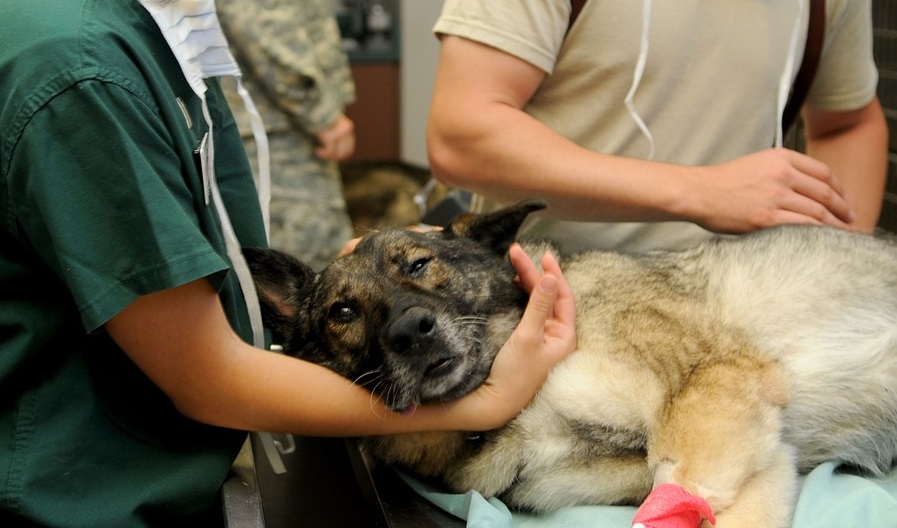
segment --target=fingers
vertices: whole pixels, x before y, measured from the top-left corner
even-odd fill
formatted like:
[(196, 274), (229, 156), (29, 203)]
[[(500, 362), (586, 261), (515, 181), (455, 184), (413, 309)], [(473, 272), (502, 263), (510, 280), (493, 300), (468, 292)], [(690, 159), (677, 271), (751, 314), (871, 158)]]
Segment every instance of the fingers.
[(855, 215), (844, 194), (844, 187), (837, 177), (825, 163), (799, 152), (780, 148), (761, 151), (723, 164), (706, 179), (699, 179), (701, 187), (697, 189), (693, 221), (713, 231), (729, 233), (742, 233), (781, 224), (825, 224), (844, 228), (854, 219)]
[(315, 154), (321, 158), (330, 160), (339, 161), (346, 159), (354, 153), (355, 145), (355, 140), (354, 123), (342, 113), (333, 124), (315, 135), (320, 143), (319, 147), (315, 149)]
[(525, 311), (521, 319), (520, 326), (524, 328), (542, 330), (546, 322), (553, 313), (555, 303), (558, 297), (558, 279), (551, 275), (544, 275), (538, 283), (538, 287), (532, 291)]
[(409, 225), (405, 227), (405, 229), (416, 232), (420, 233), (424, 233), (432, 231), (441, 231), (444, 229), (440, 226), (432, 226), (420, 224), (416, 225)]
[(337, 258), (347, 254), (352, 252), (360, 241), (361, 239), (359, 236), (358, 238), (354, 238), (346, 242), (343, 246), (338, 253)]
[(791, 187), (797, 195), (788, 204), (783, 204), (786, 209), (807, 217), (814, 223), (822, 223), (835, 225), (842, 227), (854, 220), (855, 214), (846, 198), (843, 185), (827, 165), (813, 158), (793, 151), (790, 161), (795, 173)]
[(509, 250), (509, 255), (511, 262), (518, 274), (518, 282), (525, 291), (530, 292), (536, 287), (542, 275), (534, 263), (518, 243), (514, 243)]
[(566, 356), (575, 348), (575, 301), (572, 291), (561, 270), (558, 261), (549, 253), (544, 254), (541, 261), (544, 272), (543, 276), (518, 244), (514, 244), (509, 251), (512, 262), (520, 275), (522, 284), (530, 290), (530, 297), (525, 311), (517, 328), (518, 337), (525, 343), (524, 349), (541, 349), (547, 353), (540, 358), (552, 363)]
[(545, 274), (543, 281), (547, 278), (552, 276), (557, 278), (557, 294), (553, 309), (553, 315), (557, 322), (563, 327), (569, 327), (570, 337), (575, 340), (575, 298), (571, 287), (562, 272), (559, 263), (552, 254), (546, 253), (542, 259), (542, 266)]
[(789, 161), (794, 168), (803, 173), (823, 182), (841, 196), (845, 196), (845, 191), (841, 182), (826, 164), (816, 159), (801, 153), (787, 149), (783, 149), (790, 157)]
[(848, 207), (846, 214), (849, 220), (844, 220), (832, 213), (830, 209), (831, 205), (827, 206), (820, 202), (818, 198), (813, 198), (803, 192), (795, 190), (793, 194), (783, 201), (781, 208), (774, 220), (774, 224), (804, 224), (827, 225), (843, 228), (847, 228), (853, 213)]
[[(340, 250), (337, 255), (338, 258), (354, 251), (356, 247), (363, 237), (357, 237), (347, 241)], [(423, 233), (429, 231), (441, 231), (442, 227), (434, 227), (426, 229), (419, 226), (408, 226), (406, 229), (417, 232)], [(524, 257), (528, 259), (524, 252)], [(532, 265), (531, 261), (529, 265)]]
[(320, 158), (329, 160), (338, 161), (344, 160), (351, 156), (354, 151), (354, 142), (344, 138), (327, 138), (319, 135), (322, 145), (315, 149), (315, 154)]
[(537, 294), (550, 294), (554, 296), (552, 303), (552, 312), (561, 324), (568, 324), (572, 326), (575, 316), (574, 298), (572, 290), (563, 274), (556, 258), (550, 253), (545, 253), (541, 258), (542, 272), (538, 269), (519, 244), (515, 243), (509, 248), (509, 257), (518, 274), (519, 283), (527, 292), (531, 293), (531, 303)]

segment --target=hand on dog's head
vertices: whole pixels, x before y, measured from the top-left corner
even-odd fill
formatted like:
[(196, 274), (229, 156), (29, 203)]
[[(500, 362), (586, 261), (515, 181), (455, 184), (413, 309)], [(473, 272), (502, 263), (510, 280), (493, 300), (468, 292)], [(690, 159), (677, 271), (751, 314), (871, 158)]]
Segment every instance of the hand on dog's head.
[(443, 230), (424, 233), (395, 228), (372, 232), (361, 240), (353, 252), (339, 257), (319, 273), (290, 255), (273, 249), (245, 248), (244, 253), (255, 282), (265, 323), (285, 352), (322, 365), (360, 383), (397, 393), (401, 390), (388, 388), (392, 382), (411, 392), (404, 397), (392, 396), (396, 407), (429, 401), (454, 399), (473, 389), (486, 378), (493, 356), (515, 326), (526, 300), (526, 294), (514, 284), (515, 273), (507, 254), (526, 215), (545, 207), (545, 203), (532, 201), (486, 214), (462, 214)]

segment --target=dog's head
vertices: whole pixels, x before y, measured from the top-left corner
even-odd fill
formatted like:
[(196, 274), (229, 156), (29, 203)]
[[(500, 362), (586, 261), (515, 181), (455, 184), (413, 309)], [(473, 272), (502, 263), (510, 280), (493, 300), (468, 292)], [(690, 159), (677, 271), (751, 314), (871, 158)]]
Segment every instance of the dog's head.
[(244, 248), (257, 288), (266, 325), (271, 328), (276, 342), (283, 344), (286, 353), (323, 365), (379, 394), (393, 411), (410, 411), (419, 403), (454, 400), (475, 389), (487, 376), (496, 353), (516, 326), (527, 298), (514, 282), (515, 273), (506, 254), (527, 214), (545, 207), (545, 203), (532, 201), (484, 215), (461, 215), (444, 230), (421, 233), (403, 229), (389, 229), (372, 233), (363, 238), (352, 253), (337, 259), (318, 274), (289, 255), (270, 249)]

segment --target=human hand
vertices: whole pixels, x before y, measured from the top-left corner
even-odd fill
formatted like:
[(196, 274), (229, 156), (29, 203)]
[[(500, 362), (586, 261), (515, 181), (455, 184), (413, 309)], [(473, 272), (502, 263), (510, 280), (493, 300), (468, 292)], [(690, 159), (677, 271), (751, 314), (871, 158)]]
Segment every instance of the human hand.
[(361, 237), (357, 237), (351, 239), (347, 241), (339, 251), (336, 257), (341, 257), (354, 251), (355, 247), (357, 246), (361, 239)]
[(792, 150), (778, 148), (765, 150), (718, 165), (699, 168), (699, 178), (692, 181), (697, 191), (692, 194), (693, 211), (684, 215), (710, 231), (726, 233), (741, 233), (781, 224), (826, 224), (844, 228), (855, 216), (845, 197), (844, 188), (834, 173), (822, 162)]
[(513, 244), (509, 252), (511, 261), (517, 270), (521, 284), (531, 295), (522, 319), (496, 358), (488, 378), (477, 390), (467, 397), (475, 401), (478, 406), (468, 417), (480, 423), (471, 427), (468, 422), (467, 430), (489, 430), (503, 425), (518, 414), (533, 398), (553, 366), (568, 356), (576, 348), (575, 321), (575, 308), (573, 294), (554, 257), (546, 253), (541, 259), (544, 275), (540, 275), (538, 269), (518, 244)]
[(315, 134), (316, 137), (320, 144), (315, 150), (315, 154), (321, 158), (331, 160), (338, 161), (346, 159), (353, 154), (355, 147), (355, 135), (354, 122), (344, 114), (340, 114), (335, 122), (331, 125)]
[[(352, 252), (361, 240), (361, 237), (357, 237), (347, 241), (340, 250), (337, 255), (338, 258)], [(417, 225), (405, 227), (406, 229), (417, 232), (436, 231), (441, 231), (442, 227), (435, 226), (425, 229)], [(539, 280), (537, 276), (535, 280)]]

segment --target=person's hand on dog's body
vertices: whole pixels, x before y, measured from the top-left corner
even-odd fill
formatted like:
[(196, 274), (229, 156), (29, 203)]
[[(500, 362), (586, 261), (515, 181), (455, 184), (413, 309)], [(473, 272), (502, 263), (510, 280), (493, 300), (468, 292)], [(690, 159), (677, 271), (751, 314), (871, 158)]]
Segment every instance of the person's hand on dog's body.
[(244, 430), (275, 431), (307, 435), (352, 436), (440, 430), (485, 430), (499, 427), (515, 416), (532, 398), (553, 366), (575, 348), (573, 296), (554, 258), (547, 254), (541, 261), (546, 274), (542, 275), (517, 244), (510, 251), (511, 260), (520, 275), (523, 287), (531, 292), (530, 301), (520, 323), (497, 358), (489, 378), (480, 389), (453, 403), (420, 406), (413, 413), (401, 414), (390, 411), (367, 390), (318, 365), (282, 355), (266, 352), (248, 345), (231, 330), (214, 289), (205, 279), (138, 298), (105, 325), (107, 331), (129, 356), (170, 398), (178, 410), (188, 417), (207, 424)]
[[(724, 64), (692, 72), (701, 66), (674, 46), (648, 46), (645, 76), (634, 92), (633, 111), (627, 114), (626, 90), (636, 86), (632, 74), (639, 51), (638, 31), (647, 31), (647, 38), (709, 43), (721, 38), (712, 24), (690, 35), (678, 34), (677, 17), (689, 17), (657, 3), (649, 10), (650, 30), (639, 28), (641, 2), (607, 5), (588, 1), (567, 35), (566, 1), (541, 2), (528, 11), (511, 2), (496, 12), (478, 0), (448, 1), (435, 29), (442, 42), (428, 126), (428, 149), (433, 173), (446, 184), (474, 191), (492, 203), (507, 204), (536, 197), (550, 201), (551, 211), (533, 233), (582, 246), (637, 250), (686, 247), (715, 233), (743, 233), (770, 226), (791, 223), (822, 224), (867, 231), (875, 228), (881, 206), (887, 163), (887, 126), (876, 96), (867, 3), (852, 3), (827, 12), (833, 27), (826, 35), (826, 49), (803, 111), (808, 155), (770, 146), (774, 142), (777, 77), (786, 70), (740, 67), (735, 76), (771, 75), (744, 97), (727, 96), (750, 88), (732, 84), (721, 95), (713, 82), (701, 84), (698, 75), (714, 75)], [(615, 50), (586, 54), (577, 50), (616, 30), (624, 37)], [(694, 81), (694, 90), (663, 84), (663, 76), (694, 65), (682, 82)], [(795, 26), (789, 21), (761, 29), (787, 43)], [(701, 5), (700, 16), (728, 19), (734, 12)], [(792, 19), (800, 13), (797, 3), (767, 8), (785, 10)], [(640, 131), (633, 113), (642, 119), (651, 137)], [(619, 16), (628, 23), (621, 28), (607, 27)], [(712, 87), (715, 95), (708, 101), (699, 93)], [(501, 39), (514, 26), (518, 39)], [(733, 25), (749, 27), (753, 20), (733, 20)], [(734, 34), (722, 44), (737, 48)], [(855, 26), (852, 37), (838, 26)], [(739, 38), (757, 39), (756, 34), (737, 33)], [(642, 222), (646, 224), (621, 227), (620, 222)], [(532, 46), (515, 45), (532, 37)], [(717, 141), (720, 148), (704, 148)]]
[[(514, 408), (525, 406), (535, 394), (531, 392), (532, 382), (538, 379), (544, 369), (549, 369), (573, 350), (576, 345), (574, 296), (561, 271), (557, 261), (550, 253), (546, 253), (541, 261), (545, 276), (541, 276), (530, 259), (518, 244), (512, 244), (509, 253), (510, 259), (518, 273), (519, 284), (531, 294), (530, 301), (518, 327), (510, 337), (493, 364), (489, 379), (471, 395), (488, 399), (505, 400), (510, 404), (511, 415), (479, 416), (486, 421), (479, 430), (489, 430), (501, 425), (515, 415)], [(543, 365), (530, 371), (529, 362), (537, 362)]]
[[(356, 237), (347, 241), (340, 250), (337, 256), (342, 256), (352, 252), (361, 240), (363, 237)], [(419, 232), (425, 232), (431, 230), (440, 230), (443, 228), (439, 226), (433, 226), (413, 225), (406, 228), (409, 230)]]

